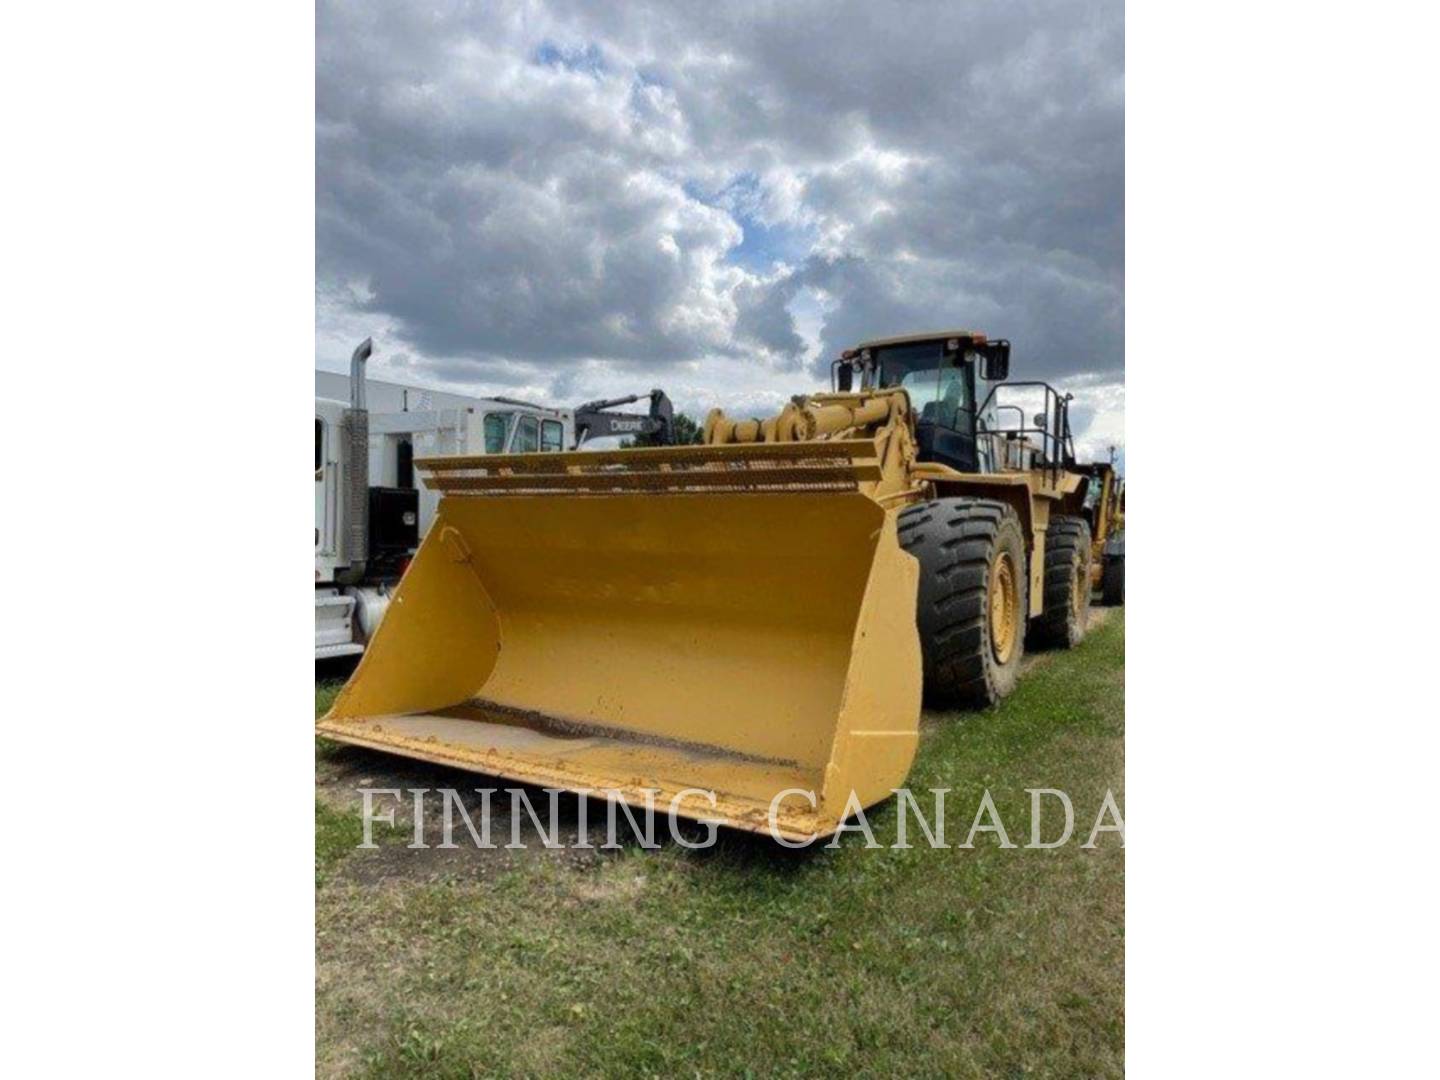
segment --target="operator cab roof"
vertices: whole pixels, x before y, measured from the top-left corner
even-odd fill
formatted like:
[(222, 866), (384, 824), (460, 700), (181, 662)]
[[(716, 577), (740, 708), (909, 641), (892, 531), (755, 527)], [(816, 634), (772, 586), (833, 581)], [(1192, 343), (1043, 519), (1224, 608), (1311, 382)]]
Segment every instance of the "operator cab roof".
[(983, 345), (987, 339), (983, 332), (965, 329), (953, 329), (955, 330), (938, 331), (910, 334), (891, 337), (871, 339), (861, 342), (855, 349), (872, 349), (942, 339), (959, 338), (972, 340)]

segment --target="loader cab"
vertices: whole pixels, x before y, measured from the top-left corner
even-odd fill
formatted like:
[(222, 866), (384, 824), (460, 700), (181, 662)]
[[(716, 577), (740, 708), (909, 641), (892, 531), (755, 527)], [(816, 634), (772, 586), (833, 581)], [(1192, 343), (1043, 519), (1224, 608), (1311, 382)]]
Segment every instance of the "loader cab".
[(870, 341), (843, 355), (837, 378), (839, 390), (849, 389), (858, 370), (862, 388), (905, 388), (916, 416), (916, 434), (920, 460), (938, 462), (964, 472), (996, 472), (989, 439), (977, 439), (977, 419), (981, 431), (996, 429), (994, 416), (977, 416), (977, 406), (985, 412), (993, 412), (991, 388), (1008, 376), (1009, 342), (990, 342), (982, 335), (964, 331), (945, 335), (921, 335)]

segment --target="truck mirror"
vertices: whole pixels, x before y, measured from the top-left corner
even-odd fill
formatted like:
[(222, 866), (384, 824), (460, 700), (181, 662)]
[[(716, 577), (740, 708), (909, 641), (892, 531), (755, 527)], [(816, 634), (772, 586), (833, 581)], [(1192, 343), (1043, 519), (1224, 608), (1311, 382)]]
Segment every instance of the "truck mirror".
[(850, 392), (852, 388), (853, 378), (853, 367), (847, 362), (841, 362), (837, 367), (836, 372), (837, 388), (838, 392), (845, 393)]
[(1008, 343), (994, 343), (985, 350), (982, 354), (981, 377), (988, 381), (1000, 382), (1008, 379), (1009, 349)]

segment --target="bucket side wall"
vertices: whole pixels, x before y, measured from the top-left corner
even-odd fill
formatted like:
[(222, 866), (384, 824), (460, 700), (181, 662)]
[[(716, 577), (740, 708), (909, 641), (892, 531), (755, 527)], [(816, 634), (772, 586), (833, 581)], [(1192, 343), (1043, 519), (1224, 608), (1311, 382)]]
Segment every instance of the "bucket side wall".
[(840, 817), (852, 790), (865, 808), (883, 800), (907, 777), (917, 749), (923, 678), (921, 650), (915, 616), (920, 572), (918, 561), (899, 546), (897, 531), (898, 511), (886, 515), (855, 633), (834, 756), (827, 770), (821, 808), (822, 817)]
[(500, 650), (500, 625), (495, 606), (474, 565), (473, 556), (459, 536), (438, 518), (415, 555), (362, 659), (325, 718), (331, 720), (439, 710), (469, 700), (490, 677)]

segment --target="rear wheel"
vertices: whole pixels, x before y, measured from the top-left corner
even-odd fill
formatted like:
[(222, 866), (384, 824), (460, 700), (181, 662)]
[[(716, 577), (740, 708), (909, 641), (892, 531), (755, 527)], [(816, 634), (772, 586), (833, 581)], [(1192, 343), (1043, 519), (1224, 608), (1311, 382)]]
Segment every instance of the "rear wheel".
[(1102, 599), (1106, 606), (1122, 606), (1124, 602), (1124, 556), (1106, 556), (1102, 574)]
[(925, 698), (932, 706), (991, 705), (1014, 689), (1024, 648), (1028, 582), (1023, 531), (1014, 509), (1002, 502), (969, 498), (948, 498), (908, 507), (898, 518), (900, 544), (921, 563), (917, 617), (923, 657)]
[(1092, 549), (1090, 526), (1084, 518), (1075, 516), (1056, 516), (1051, 519), (1046, 535), (1043, 604), (1043, 612), (1032, 624), (1032, 640), (1038, 645), (1066, 648), (1077, 646), (1085, 635), (1090, 606)]

